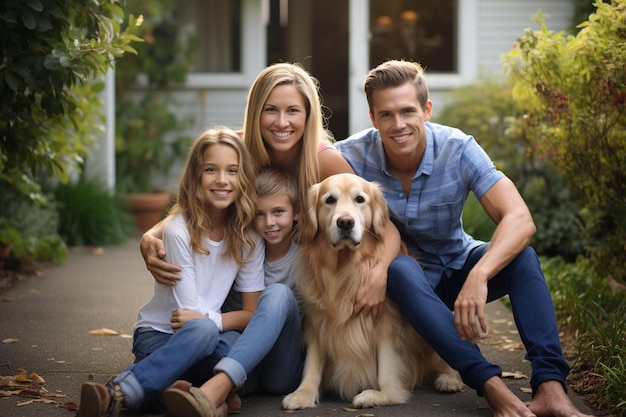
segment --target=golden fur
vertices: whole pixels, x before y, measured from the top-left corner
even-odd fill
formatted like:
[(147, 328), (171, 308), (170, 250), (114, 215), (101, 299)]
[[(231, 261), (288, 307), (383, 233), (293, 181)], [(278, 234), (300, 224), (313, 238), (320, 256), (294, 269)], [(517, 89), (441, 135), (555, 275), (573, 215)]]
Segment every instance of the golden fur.
[(285, 409), (297, 409), (313, 407), (318, 403), (320, 390), (333, 392), (356, 407), (370, 407), (406, 403), (414, 388), (434, 385), (439, 391), (452, 392), (461, 390), (463, 385), (457, 372), (450, 368), (413, 329), (390, 299), (385, 302), (379, 322), (375, 326), (370, 315), (352, 315), (356, 291), (367, 281), (370, 268), (381, 260), (384, 243), (384, 229), (389, 215), (386, 203), (378, 186), (352, 174), (337, 174), (310, 188), (305, 215), (300, 224), (302, 237), (300, 256), (302, 274), (298, 279), (298, 288), (302, 296), (305, 310), (304, 339), (307, 349), (303, 378), (298, 389), (284, 398), (282, 404)]

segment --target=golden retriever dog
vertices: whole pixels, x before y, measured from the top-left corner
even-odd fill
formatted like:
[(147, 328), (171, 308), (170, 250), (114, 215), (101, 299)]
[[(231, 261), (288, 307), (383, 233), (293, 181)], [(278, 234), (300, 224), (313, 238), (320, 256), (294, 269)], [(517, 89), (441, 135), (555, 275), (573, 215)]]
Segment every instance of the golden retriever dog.
[(355, 407), (363, 408), (407, 403), (414, 388), (433, 386), (440, 392), (458, 392), (464, 387), (458, 373), (447, 365), (415, 331), (401, 314), (397, 306), (388, 299), (384, 303), (381, 315), (375, 325), (370, 314), (352, 314), (356, 291), (366, 283), (370, 269), (381, 260), (384, 244), (384, 228), (389, 216), (387, 206), (379, 186), (352, 174), (336, 174), (309, 189), (305, 213), (300, 224), (302, 240), (300, 249), (301, 273), (297, 283), (305, 308), (304, 339), (307, 348), (302, 381), (296, 391), (284, 397), (281, 405), (286, 409), (300, 409), (314, 407), (318, 404), (320, 391), (332, 392)]

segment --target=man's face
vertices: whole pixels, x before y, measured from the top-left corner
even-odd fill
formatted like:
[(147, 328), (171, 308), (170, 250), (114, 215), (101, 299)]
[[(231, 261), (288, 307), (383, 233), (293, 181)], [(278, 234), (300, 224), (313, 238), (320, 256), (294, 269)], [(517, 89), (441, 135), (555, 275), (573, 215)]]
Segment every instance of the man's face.
[(409, 82), (400, 86), (375, 91), (372, 96), (373, 110), (370, 116), (373, 126), (379, 130), (387, 156), (393, 163), (397, 163), (399, 158), (409, 157), (408, 159), (419, 163), (425, 148), (425, 122), (430, 119), (432, 111), (432, 104), (429, 100), (424, 110), (418, 100), (416, 90), (413, 84)]

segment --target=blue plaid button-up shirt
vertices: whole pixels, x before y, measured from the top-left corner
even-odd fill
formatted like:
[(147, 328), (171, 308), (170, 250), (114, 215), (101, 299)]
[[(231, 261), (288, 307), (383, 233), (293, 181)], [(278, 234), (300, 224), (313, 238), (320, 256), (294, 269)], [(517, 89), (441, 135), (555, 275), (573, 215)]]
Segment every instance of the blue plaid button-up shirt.
[(412, 180), (411, 190), (408, 196), (404, 193), (400, 180), (389, 172), (380, 136), (378, 130), (371, 128), (355, 134), (335, 145), (357, 174), (368, 181), (375, 181), (381, 185), (394, 222), (408, 248), (419, 260), (432, 286), (436, 286), (442, 277), (462, 268), (471, 249), (483, 243), (474, 239), (463, 230), (461, 215), (470, 190), (479, 200), (499, 180), (505, 175), (497, 170), (491, 160), (474, 138), (454, 128), (426, 122), (426, 149), (420, 165)]

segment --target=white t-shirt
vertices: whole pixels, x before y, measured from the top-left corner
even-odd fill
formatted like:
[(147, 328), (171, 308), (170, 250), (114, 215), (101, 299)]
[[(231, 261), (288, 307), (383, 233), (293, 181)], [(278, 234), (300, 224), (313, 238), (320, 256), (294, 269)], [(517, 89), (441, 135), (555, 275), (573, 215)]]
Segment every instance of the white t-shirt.
[(171, 314), (175, 309), (190, 309), (205, 315), (211, 312), (221, 312), (221, 307), (231, 288), (241, 292), (263, 291), (264, 287), (264, 242), (257, 234), (253, 233), (256, 245), (253, 252), (240, 267), (233, 259), (223, 257), (224, 242), (215, 242), (205, 237), (204, 244), (211, 251), (209, 255), (200, 254), (191, 250), (189, 234), (183, 216), (179, 214), (170, 220), (164, 229), (163, 238), (167, 261), (181, 267), (181, 280), (174, 286), (168, 286), (156, 283), (153, 297), (140, 310), (134, 328), (148, 327), (167, 333), (173, 333), (170, 322)]

